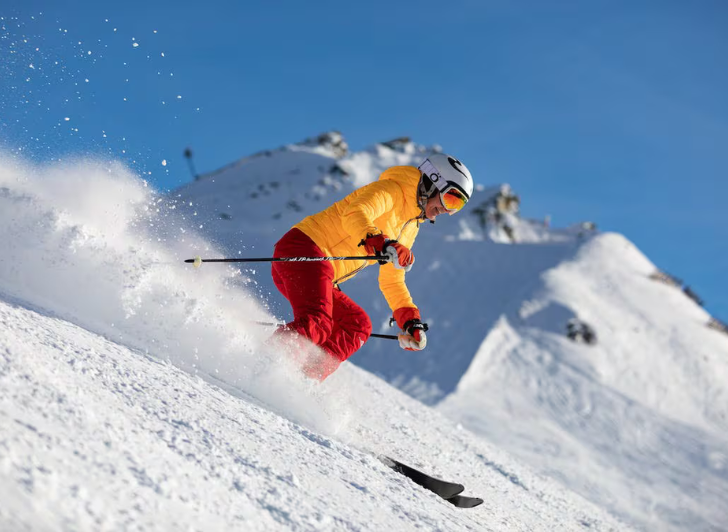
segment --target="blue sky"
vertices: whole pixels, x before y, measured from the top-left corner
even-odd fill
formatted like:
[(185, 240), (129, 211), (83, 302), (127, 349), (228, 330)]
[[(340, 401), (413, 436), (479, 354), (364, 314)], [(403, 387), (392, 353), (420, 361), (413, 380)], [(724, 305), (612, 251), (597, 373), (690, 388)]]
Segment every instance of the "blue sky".
[(162, 189), (173, 188), (191, 179), (182, 151), (191, 146), (199, 172), (212, 170), (247, 154), (302, 139), (333, 128), (343, 132), (353, 150), (406, 134), (423, 145), (436, 143), (463, 160), (482, 184), (508, 182), (521, 196), (524, 216), (551, 215), (554, 226), (592, 219), (602, 229), (624, 233), (661, 268), (685, 280), (706, 302), (707, 309), (728, 321), (728, 215), (724, 204), (728, 191), (728, 6), (723, 2), (635, 1), (269, 2), (218, 2), (124, 1), (109, 7), (93, 1), (3, 0), (0, 15), (0, 146), (38, 160), (89, 154), (122, 159)]

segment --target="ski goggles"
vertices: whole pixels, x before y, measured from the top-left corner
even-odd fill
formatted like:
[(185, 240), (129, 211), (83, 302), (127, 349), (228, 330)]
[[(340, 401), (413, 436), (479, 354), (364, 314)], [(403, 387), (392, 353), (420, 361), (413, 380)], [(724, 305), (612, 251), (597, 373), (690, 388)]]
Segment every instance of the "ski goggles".
[(446, 188), (440, 191), (440, 197), (443, 207), (451, 214), (457, 212), (464, 207), (468, 200), (464, 193), (454, 186), (449, 184)]

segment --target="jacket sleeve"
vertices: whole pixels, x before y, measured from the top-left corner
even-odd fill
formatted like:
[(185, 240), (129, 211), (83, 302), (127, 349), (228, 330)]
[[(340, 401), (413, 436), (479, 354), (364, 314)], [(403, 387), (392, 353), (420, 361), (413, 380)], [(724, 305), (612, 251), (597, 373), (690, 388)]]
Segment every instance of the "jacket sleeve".
[[(403, 201), (401, 189), (394, 181), (377, 181), (365, 186), (360, 193), (348, 206), (342, 215), (342, 223), (345, 231), (355, 239), (363, 239), (368, 234), (378, 234), (382, 232), (375, 224), (375, 220), (387, 212), (393, 210), (396, 204)], [(393, 238), (397, 236), (387, 235)]]
[(379, 286), (392, 311), (406, 307), (413, 308), (417, 308), (413, 301), (409, 291), (405, 283), (405, 270), (397, 269), (390, 263), (380, 267), (379, 272)]

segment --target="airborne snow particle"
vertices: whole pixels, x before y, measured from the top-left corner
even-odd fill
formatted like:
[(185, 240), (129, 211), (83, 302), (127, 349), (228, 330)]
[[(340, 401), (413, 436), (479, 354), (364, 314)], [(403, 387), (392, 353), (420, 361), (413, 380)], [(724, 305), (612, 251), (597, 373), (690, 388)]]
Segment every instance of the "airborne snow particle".
[(167, 165), (167, 163), (166, 159), (162, 161), (162, 165), (165, 166)]
[(139, 44), (135, 42), (131, 45), (136, 48), (137, 46), (138, 48)]

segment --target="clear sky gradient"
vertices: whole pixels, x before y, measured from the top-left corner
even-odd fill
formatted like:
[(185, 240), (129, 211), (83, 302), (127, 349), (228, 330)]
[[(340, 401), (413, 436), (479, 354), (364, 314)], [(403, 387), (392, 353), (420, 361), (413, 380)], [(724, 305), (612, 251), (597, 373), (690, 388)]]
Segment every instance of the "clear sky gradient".
[(416, 2), (126, 1), (122, 2), (2, 0), (0, 12), (0, 144), (3, 150), (41, 161), (89, 155), (122, 159), (160, 189), (171, 189), (191, 179), (182, 150), (192, 147), (198, 172), (210, 171), (245, 155), (338, 128), (354, 150), (404, 134), (427, 146), (436, 143), (463, 160), (482, 184), (508, 183), (521, 195), (523, 215), (533, 218), (551, 214), (554, 226), (589, 220), (603, 229), (622, 232), (663, 269), (685, 280), (706, 302), (707, 309), (728, 321), (728, 216), (725, 205), (728, 194), (728, 4), (722, 1), (484, 1)]

